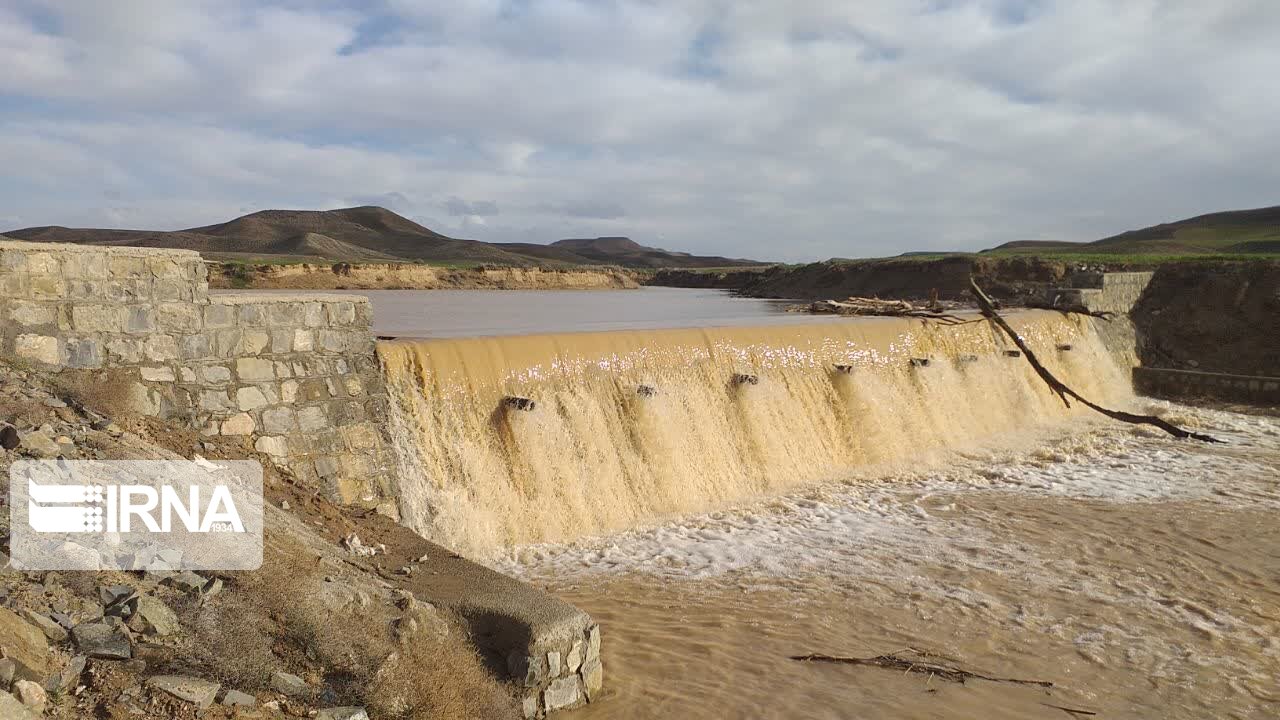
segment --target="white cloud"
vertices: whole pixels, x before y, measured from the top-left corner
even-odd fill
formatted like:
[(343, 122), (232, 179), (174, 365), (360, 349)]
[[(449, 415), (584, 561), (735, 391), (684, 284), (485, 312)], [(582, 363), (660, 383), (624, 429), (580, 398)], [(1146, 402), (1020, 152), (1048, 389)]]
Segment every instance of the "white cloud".
[(787, 259), (890, 254), (910, 249), (975, 248), (1021, 238), (1090, 239), (1123, 229), (1218, 209), (1277, 203), (1280, 97), (1270, 89), (1280, 68), (1280, 5), (1269, 1), (961, 0), (938, 2), (792, 0), (592, 3), (569, 1), (346, 4), (334, 2), (46, 3), (22, 0), (0, 14), (0, 165), (21, 170), (0, 181), (0, 215), (25, 224), (123, 222), (176, 228), (226, 219), (246, 207), (324, 207), (379, 197), (411, 217), (443, 218), (435, 229), (489, 239), (549, 241), (566, 235), (629, 234), (643, 242), (709, 253)]

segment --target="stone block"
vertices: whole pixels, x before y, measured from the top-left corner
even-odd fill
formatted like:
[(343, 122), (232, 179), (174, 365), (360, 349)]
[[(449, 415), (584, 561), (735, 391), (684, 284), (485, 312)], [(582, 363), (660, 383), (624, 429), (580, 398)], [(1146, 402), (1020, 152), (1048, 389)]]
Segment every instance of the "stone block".
[(96, 368), (102, 366), (103, 346), (100, 341), (92, 339), (70, 339), (66, 341), (67, 359), (66, 364), (73, 368)]
[(269, 403), (267, 398), (259, 388), (255, 386), (246, 386), (236, 389), (236, 402), (239, 409), (243, 411), (250, 411), (267, 406)]
[(561, 653), (558, 651), (551, 651), (547, 653), (548, 671), (550, 677), (558, 677), (561, 673)]
[(57, 365), (61, 364), (60, 343), (56, 337), (27, 334), (17, 336), (15, 340), (15, 354), (18, 358), (48, 365)]
[(289, 451), (287, 439), (282, 436), (260, 436), (255, 443), (255, 449), (259, 452), (276, 457), (283, 457), (289, 455)]
[(284, 434), (296, 430), (297, 426), (295, 414), (291, 408), (281, 407), (267, 410), (262, 413), (262, 424), (264, 432), (275, 434)]
[(296, 329), (293, 334), (292, 343), (292, 350), (295, 352), (308, 352), (313, 350), (315, 346), (315, 338), (313, 332), (305, 329)]
[(31, 297), (39, 299), (50, 299), (61, 298), (66, 295), (66, 284), (61, 278), (46, 276), (31, 276), (28, 281), (28, 285)]
[(145, 339), (143, 347), (143, 354), (149, 361), (159, 363), (173, 361), (179, 358), (178, 344), (175, 337), (168, 335), (150, 335)]
[(288, 404), (294, 403), (298, 396), (298, 391), (299, 383), (295, 380), (284, 380), (280, 386), (280, 394), (281, 402)]
[(376, 429), (368, 423), (357, 424), (344, 426), (339, 428), (339, 432), (346, 447), (350, 450), (355, 452), (376, 448), (380, 442), (380, 438)]
[(164, 301), (191, 301), (194, 294), (190, 285), (183, 281), (160, 279), (154, 279), (152, 287), (152, 295), (155, 300)]
[(308, 406), (297, 411), (297, 417), (299, 428), (304, 432), (314, 432), (328, 427), (329, 423), (328, 418), (323, 408), (319, 406)]
[(257, 326), (267, 324), (267, 316), (265, 310), (262, 305), (254, 304), (245, 304), (238, 307), (239, 318), (241, 325), (252, 325)]
[(333, 457), (327, 456), (315, 458), (313, 465), (318, 476), (324, 479), (328, 479), (337, 475), (340, 471), (340, 462)]
[(104, 305), (79, 305), (71, 308), (72, 328), (79, 332), (120, 332), (124, 326), (124, 309), (118, 306)]
[(127, 257), (111, 256), (108, 260), (108, 266), (109, 274), (113, 277), (119, 278), (128, 277), (138, 277), (147, 273), (146, 264), (144, 258), (134, 257)]
[(343, 352), (348, 349), (347, 334), (337, 330), (321, 329), (318, 334), (319, 336), (319, 346), (323, 351), (336, 353)]
[(204, 390), (200, 392), (199, 405), (201, 409), (210, 412), (216, 412), (231, 409), (233, 406), (226, 392), (217, 390)]
[(256, 424), (252, 417), (247, 413), (241, 412), (223, 421), (220, 428), (221, 435), (237, 436), (248, 435), (254, 432), (256, 428)]
[(104, 283), (85, 280), (72, 280), (68, 282), (68, 292), (67, 297), (74, 301), (94, 300), (100, 302), (105, 299)]
[(268, 313), (268, 317), (271, 324), (277, 326), (294, 326), (302, 324), (304, 313), (302, 303), (297, 303), (290, 302), (286, 303), (273, 303), (269, 306)]
[(250, 382), (275, 380), (273, 361), (256, 358), (238, 358), (236, 362), (236, 371), (241, 381)]
[(304, 304), (303, 319), (303, 324), (308, 327), (321, 327), (327, 324), (326, 314), (324, 306), (320, 303), (316, 302), (310, 302)]
[(57, 275), (62, 273), (61, 264), (58, 257), (51, 253), (41, 252), (31, 252), (27, 254), (27, 261), (26, 270), (32, 274), (40, 274)]
[(358, 397), (364, 393), (364, 388), (358, 376), (348, 375), (342, 379), (343, 384), (346, 394), (353, 397)]
[(56, 306), (40, 303), (16, 300), (10, 304), (8, 315), (11, 321), (19, 325), (26, 326), (53, 324), (57, 319)]
[(141, 367), (140, 372), (141, 376), (144, 381), (153, 382), (174, 382), (176, 379), (173, 369), (168, 367)]
[(109, 341), (106, 346), (109, 356), (114, 358), (123, 363), (132, 364), (141, 362), (143, 353), (143, 340), (134, 338), (117, 338)]
[(331, 398), (328, 385), (324, 380), (310, 379), (301, 382), (299, 386), (298, 393), (299, 398), (304, 402), (313, 402), (327, 400)]
[(165, 303), (159, 305), (156, 312), (160, 328), (165, 331), (176, 333), (197, 333), (203, 328), (203, 312), (200, 306), (190, 303)]
[(229, 382), (232, 376), (231, 371), (228, 367), (220, 365), (205, 365), (200, 368), (200, 375), (202, 380), (207, 383), (216, 384), (220, 384)]
[(239, 353), (240, 344), (242, 335), (240, 329), (222, 329), (214, 332), (213, 337), (214, 345), (213, 349), (216, 356), (221, 357), (233, 357)]
[(212, 329), (233, 327), (235, 324), (236, 316), (234, 307), (220, 304), (211, 304), (204, 307), (204, 324), (206, 328)]
[(332, 303), (327, 303), (327, 311), (330, 324), (335, 325), (350, 325), (354, 323), (355, 319), (355, 310), (353, 302), (336, 302)]
[(588, 702), (596, 700), (603, 686), (603, 670), (601, 661), (597, 658), (585, 664), (581, 669), (581, 674)]
[(289, 329), (272, 329), (270, 332), (270, 344), (271, 352), (277, 354), (282, 354), (292, 352), (293, 348), (293, 331)]
[(157, 326), (155, 310), (151, 307), (145, 306), (133, 306), (128, 308), (124, 328), (125, 332), (132, 334), (142, 334), (154, 332)]
[(270, 335), (266, 332), (259, 330), (243, 330), (237, 350), (237, 354), (250, 355), (257, 355), (266, 349), (271, 339)]
[(568, 673), (576, 673), (581, 666), (583, 658), (584, 644), (582, 641), (575, 641), (565, 657), (566, 663), (566, 669)]
[(179, 341), (181, 358), (188, 360), (196, 360), (208, 358), (213, 355), (210, 342), (210, 338), (207, 334), (199, 333), (201, 334), (181, 335)]
[(554, 680), (543, 693), (543, 703), (548, 713), (574, 706), (583, 703), (583, 696), (576, 674)]
[(587, 663), (600, 658), (600, 644), (601, 642), (599, 624), (590, 626), (587, 637), (588, 642), (586, 658)]

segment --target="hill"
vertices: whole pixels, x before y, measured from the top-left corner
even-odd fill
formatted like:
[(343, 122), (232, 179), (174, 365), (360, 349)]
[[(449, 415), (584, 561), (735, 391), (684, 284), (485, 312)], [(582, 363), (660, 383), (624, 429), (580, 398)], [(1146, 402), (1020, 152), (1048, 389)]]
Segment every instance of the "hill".
[(689, 267), (731, 267), (761, 265), (769, 264), (755, 261), (717, 256), (695, 256), (687, 253), (670, 251), (641, 245), (626, 237), (599, 237), (591, 239), (565, 239), (552, 243), (551, 247), (563, 250), (596, 262), (604, 262), (640, 268)]
[(420, 261), (441, 264), (536, 266), (618, 265), (634, 268), (673, 267), (705, 267), (759, 263), (716, 257), (703, 257), (646, 247), (625, 238), (599, 238), (591, 240), (564, 240), (548, 245), (528, 243), (492, 243), (447, 237), (382, 207), (365, 206), (325, 211), (263, 210), (222, 223), (176, 231), (162, 231), (72, 228), (57, 226), (34, 227), (6, 232), (11, 238), (31, 241), (177, 248), (195, 250), (214, 259), (257, 259), (283, 261), (395, 262)]
[(1007, 243), (983, 252), (993, 253), (1051, 254), (1112, 254), (1145, 255), (1271, 254), (1280, 253), (1280, 205), (1264, 208), (1213, 213), (1129, 231), (1088, 243), (1021, 241)]

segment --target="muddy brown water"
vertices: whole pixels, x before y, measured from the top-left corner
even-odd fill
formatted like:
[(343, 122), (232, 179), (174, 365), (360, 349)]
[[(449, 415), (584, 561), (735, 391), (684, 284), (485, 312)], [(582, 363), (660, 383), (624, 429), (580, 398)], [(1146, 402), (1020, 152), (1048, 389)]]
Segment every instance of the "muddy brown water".
[[(1276, 420), (1166, 406), (1165, 411), (1230, 438), (1230, 446), (1191, 445), (1108, 425), (1065, 431), (1040, 445), (956, 458), (953, 466), (883, 484), (864, 478), (835, 489), (569, 546), (543, 546), (515, 551), (509, 567), (590, 612), (602, 623), (608, 692), (604, 700), (566, 718), (1082, 718), (1061, 708), (1092, 712), (1103, 718), (1280, 718), (1280, 424)], [(1050, 681), (1052, 689), (976, 680), (962, 684), (880, 668), (795, 662), (788, 656), (811, 653), (868, 657), (911, 648), (942, 655), (961, 668), (993, 676)]]

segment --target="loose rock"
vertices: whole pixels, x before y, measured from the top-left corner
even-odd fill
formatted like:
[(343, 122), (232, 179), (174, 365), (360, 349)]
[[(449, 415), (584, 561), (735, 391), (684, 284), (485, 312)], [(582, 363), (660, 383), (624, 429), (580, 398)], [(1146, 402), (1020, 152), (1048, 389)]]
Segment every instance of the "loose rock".
[(173, 635), (179, 632), (180, 624), (176, 615), (163, 601), (151, 596), (140, 596), (133, 601), (134, 610), (129, 623), (130, 628), (137, 632), (143, 632), (163, 637)]
[(292, 697), (304, 694), (308, 692), (309, 688), (305, 680), (295, 675), (278, 671), (273, 674), (271, 682), (271, 687), (278, 692), (286, 696)]
[(46, 692), (39, 684), (28, 680), (19, 680), (13, 683), (13, 694), (26, 706), (36, 713), (41, 715), (47, 705), (48, 699)]
[(221, 684), (201, 679), (184, 676), (156, 676), (147, 680), (147, 685), (167, 693), (179, 699), (195, 704), (202, 709), (209, 707), (215, 699)]
[(227, 690), (220, 703), (225, 706), (238, 706), (249, 707), (256, 706), (257, 702), (255, 697), (246, 693), (235, 690)]
[(77, 647), (88, 656), (95, 658), (124, 660), (132, 657), (132, 648), (129, 638), (120, 630), (104, 623), (91, 623), (79, 625), (71, 631)]
[(363, 707), (338, 707), (320, 710), (317, 714), (315, 720), (369, 720), (367, 713)]
[(44, 634), (48, 640), (55, 642), (64, 642), (68, 637), (67, 631), (54, 620), (40, 613), (37, 613), (28, 609), (24, 609), (22, 613), (24, 618), (39, 628)]
[(0, 716), (8, 720), (38, 720), (38, 716), (32, 712), (15, 697), (7, 692), (0, 691)]

